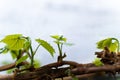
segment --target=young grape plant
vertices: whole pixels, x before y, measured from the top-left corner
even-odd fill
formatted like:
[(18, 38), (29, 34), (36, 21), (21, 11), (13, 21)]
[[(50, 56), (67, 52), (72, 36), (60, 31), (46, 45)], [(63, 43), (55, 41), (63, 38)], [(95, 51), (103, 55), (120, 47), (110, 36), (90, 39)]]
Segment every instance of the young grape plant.
[(30, 40), (30, 37), (23, 36), (22, 34), (11, 34), (13, 35), (8, 35), (3, 38), (0, 42), (5, 44), (4, 47), (1, 48), (0, 51), (1, 54), (6, 53), (11, 54), (12, 58), (14, 59), (16, 64), (16, 68), (20, 69), (19, 67), (21, 63), (27, 61), (28, 58), (30, 61), (29, 66), (27, 63), (27, 68), (28, 66), (30, 70), (34, 70), (35, 66), (35, 55), (37, 51), (40, 46), (47, 50), (53, 58), (55, 51), (53, 47), (47, 42), (44, 40), (43, 40), (39, 38), (34, 40), (38, 43), (38, 46), (34, 49), (36, 50), (33, 50), (31, 38)]
[[(103, 50), (103, 51), (106, 50), (107, 51), (100, 55), (102, 55), (102, 57), (97, 57), (97, 58), (95, 58), (95, 60), (93, 62), (96, 66), (101, 66), (105, 64), (103, 63), (101, 58), (106, 57), (105, 55), (108, 55), (112, 57), (111, 55), (113, 54), (113, 55), (119, 55), (120, 48), (119, 45), (120, 45), (119, 40), (117, 38), (106, 38), (106, 39), (104, 39), (97, 42), (97, 48)], [(107, 54), (107, 53), (110, 53), (110, 54)], [(114, 54), (113, 53), (114, 53)], [(99, 55), (99, 54), (98, 54)], [(113, 58), (114, 58), (114, 57)]]
[[(0, 48), (0, 54), (10, 54), (12, 58), (15, 62), (4, 66), (0, 66), (0, 71), (8, 70), (12, 70), (13, 74), (12, 77), (6, 76), (10, 78), (9, 79), (4, 77), (1, 79), (1, 77), (0, 76), (0, 80), (54, 80), (60, 78), (63, 80), (64, 77), (65, 79), (66, 80), (83, 80), (81, 79), (87, 80), (91, 78), (91, 80), (101, 80), (102, 78), (101, 79), (97, 78), (97, 77), (101, 76), (97, 74), (102, 74), (106, 75), (107, 74), (111, 74), (114, 76), (120, 73), (120, 49), (119, 44), (120, 46), (119, 40), (116, 38), (108, 38), (101, 40), (97, 42), (97, 48), (103, 51), (98, 52), (95, 52), (95, 56), (96, 54), (97, 56), (92, 63), (82, 64), (72, 61), (65, 61), (64, 58), (66, 57), (66, 53), (63, 51), (63, 47), (64, 45), (68, 45), (70, 46), (74, 44), (68, 43), (67, 44), (67, 39), (62, 35), (53, 35), (49, 36), (53, 39), (54, 39), (54, 43), (56, 44), (57, 48), (57, 50), (56, 50), (52, 47), (50, 43), (47, 42), (47, 41), (40, 38), (35, 39), (38, 45), (35, 47), (33, 47), (33, 44), (31, 38), (27, 36), (25, 36), (21, 34), (12, 34), (5, 36), (2, 40), (1, 38), (0, 42), (3, 47)], [(35, 55), (36, 55), (38, 50), (41, 46), (42, 47), (48, 52), (51, 57), (54, 57), (54, 54), (57, 53), (59, 54), (56, 62), (41, 66), (35, 65), (38, 64), (39, 64), (39, 62), (35, 60)], [(39, 52), (40, 54), (40, 51)], [(102, 76), (103, 78), (103, 75)]]

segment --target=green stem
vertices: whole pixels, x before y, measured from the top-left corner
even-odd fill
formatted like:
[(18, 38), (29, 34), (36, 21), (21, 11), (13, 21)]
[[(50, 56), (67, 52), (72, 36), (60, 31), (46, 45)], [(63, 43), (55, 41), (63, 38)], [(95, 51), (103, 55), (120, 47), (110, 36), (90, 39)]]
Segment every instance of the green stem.
[(60, 56), (61, 57), (62, 57), (62, 53), (59, 42), (58, 44), (57, 44)]
[[(31, 67), (33, 67), (34, 66), (34, 52), (33, 52), (32, 45), (31, 45), (31, 39), (29, 37), (23, 37), (28, 40), (27, 41), (29, 41), (30, 42), (30, 53), (27, 53), (29, 56), (31, 61)], [(31, 54), (30, 54), (31, 53)]]
[(33, 54), (33, 57), (35, 55), (37, 51), (40, 46), (40, 43), (35, 50)]
[(62, 54), (62, 50), (63, 44), (62, 42), (60, 47), (61, 51), (61, 55)]
[(33, 67), (34, 63), (33, 65), (34, 59), (34, 55), (33, 50), (31, 45), (30, 45), (31, 57), (31, 67)]
[(117, 41), (118, 45), (117, 52), (119, 52), (120, 44), (119, 45), (119, 40), (115, 38), (111, 38), (116, 41)]
[(27, 50), (26, 52), (30, 59), (32, 59), (32, 58), (29, 52)]

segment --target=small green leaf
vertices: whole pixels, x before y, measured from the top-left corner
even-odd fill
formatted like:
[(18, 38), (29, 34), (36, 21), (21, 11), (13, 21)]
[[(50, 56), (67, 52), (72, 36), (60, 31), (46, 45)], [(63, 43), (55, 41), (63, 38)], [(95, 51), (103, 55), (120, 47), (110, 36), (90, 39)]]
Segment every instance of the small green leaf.
[(105, 40), (105, 39), (98, 42), (97, 43), (97, 48), (99, 49), (103, 49), (104, 47), (103, 48), (103, 43)]
[(102, 66), (104, 64), (102, 63), (100, 58), (95, 58), (95, 61), (94, 59), (93, 64), (95, 64), (97, 66)]
[(66, 42), (68, 40), (66, 38), (61, 35), (52, 35), (51, 37), (59, 41), (63, 41)]
[(9, 48), (9, 49), (14, 50), (18, 50), (22, 48), (23, 48), (25, 40), (25, 39), (20, 37), (22, 37), (22, 34), (15, 34), (11, 35), (8, 35), (3, 39), (0, 41), (6, 44)]
[(61, 35), (59, 38), (59, 41), (62, 41), (66, 42), (68, 40), (66, 38)]
[(108, 47), (109, 48), (112, 42), (112, 38), (108, 38), (104, 40), (106, 41), (103, 42), (103, 47)]
[(34, 67), (37, 68), (41, 66), (40, 61), (35, 59), (34, 62)]
[(0, 48), (0, 53), (1, 53), (5, 54), (9, 52), (9, 48), (8, 50), (7, 46), (6, 46), (2, 48)]
[(28, 55), (24, 55), (26, 56), (22, 56), (18, 61), (17, 59), (16, 65), (17, 65), (22, 62), (26, 60), (28, 57)]
[(18, 55), (19, 51), (11, 50), (10, 53), (12, 57), (12, 59), (16, 59)]
[(102, 40), (98, 42), (97, 43), (97, 48), (100, 49), (104, 49), (104, 47), (108, 47), (109, 48), (112, 42), (112, 38), (109, 38)]
[(104, 47), (108, 47), (109, 50), (114, 52), (119, 51), (119, 43), (118, 39), (114, 38), (107, 38), (102, 40), (98, 42), (97, 43), (97, 48), (100, 49), (104, 49)]
[(51, 37), (57, 40), (61, 37), (58, 35), (52, 35)]
[(55, 52), (54, 48), (47, 42), (43, 40), (39, 39), (36, 39), (37, 42), (48, 51), (51, 55), (52, 57)]

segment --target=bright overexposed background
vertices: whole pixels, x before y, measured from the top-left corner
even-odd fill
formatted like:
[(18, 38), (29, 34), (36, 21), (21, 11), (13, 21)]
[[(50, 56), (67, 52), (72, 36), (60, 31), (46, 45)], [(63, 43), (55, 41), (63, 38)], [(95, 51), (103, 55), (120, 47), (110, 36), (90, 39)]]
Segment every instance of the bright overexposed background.
[[(2, 38), (7, 35), (10, 34), (20, 33), (26, 36), (30, 36), (33, 40), (37, 38), (45, 39), (46, 40), (51, 43), (55, 48), (56, 46), (52, 43), (53, 39), (50, 38), (50, 35), (59, 34), (63, 35), (69, 40), (67, 41), (73, 43), (76, 45), (70, 47), (64, 46), (64, 51), (66, 52), (67, 56), (66, 60), (70, 60), (82, 63), (92, 62), (93, 61), (95, 57), (94, 52), (96, 52), (97, 51), (96, 46), (96, 42), (100, 40), (101, 39), (109, 37), (115, 37), (119, 39), (120, 39), (120, 0), (0, 0), (0, 38)], [(46, 51), (42, 48), (40, 48), (36, 56), (36, 59), (40, 60), (40, 61), (42, 65), (50, 63), (56, 61), (56, 56), (58, 55), (57, 52), (54, 58), (53, 58), (49, 55), (47, 51)], [(5, 61), (12, 61), (9, 54), (7, 55), (2, 55), (1, 53), (0, 58), (0, 62)], [(33, 42), (33, 46), (37, 46), (34, 40)]]

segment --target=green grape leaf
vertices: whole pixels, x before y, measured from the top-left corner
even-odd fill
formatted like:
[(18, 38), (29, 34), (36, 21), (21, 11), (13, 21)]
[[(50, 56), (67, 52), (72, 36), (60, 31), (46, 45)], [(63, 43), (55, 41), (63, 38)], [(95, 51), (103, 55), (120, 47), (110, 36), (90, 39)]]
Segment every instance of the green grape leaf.
[(102, 40), (98, 42), (97, 43), (97, 48), (100, 49), (104, 49), (104, 47), (108, 47), (109, 48), (112, 42), (112, 38), (109, 38)]
[(63, 41), (66, 42), (67, 40), (65, 37), (61, 36), (59, 37), (59, 41)]
[(118, 44), (116, 40), (113, 44), (112, 42), (109, 48), (111, 50), (109, 51), (115, 52), (117, 50), (118, 46)]
[(36, 39), (37, 42), (48, 51), (51, 55), (52, 57), (55, 52), (54, 48), (47, 42), (45, 41), (46, 40)]
[(31, 43), (28, 41), (27, 40), (24, 44), (23, 48), (26, 50), (28, 50), (30, 47)]
[(100, 58), (95, 58), (95, 61), (94, 59), (93, 64), (95, 64), (97, 66), (102, 66), (104, 64), (102, 63)]
[(16, 65), (17, 65), (22, 62), (26, 60), (28, 57), (28, 55), (24, 55), (26, 56), (23, 56), (19, 59), (16, 61)]
[(66, 42), (68, 40), (66, 38), (61, 35), (53, 35), (51, 36), (54, 40), (55, 39), (59, 41), (63, 41)]
[(103, 49), (104, 47), (103, 48), (103, 43), (105, 40), (105, 39), (98, 42), (97, 43), (97, 48), (99, 49)]
[(108, 47), (109, 50), (114, 52), (120, 49), (118, 49), (119, 47), (119, 41), (115, 38), (107, 38), (102, 40), (98, 42), (97, 43), (97, 48), (100, 49), (104, 49), (104, 47)]
[(109, 48), (112, 42), (112, 38), (108, 38), (104, 40), (106, 41), (103, 42), (103, 47), (108, 47)]
[(15, 50), (11, 50), (10, 53), (12, 57), (12, 59), (16, 59), (19, 53), (20, 52), (16, 50), (15, 52)]
[(0, 48), (0, 53), (1, 53), (5, 54), (9, 52), (9, 48), (8, 50), (7, 46), (6, 46), (2, 48)]
[(61, 37), (58, 35), (52, 35), (51, 37), (57, 40)]
[(22, 34), (15, 34), (11, 35), (8, 35), (3, 39), (0, 41), (6, 44), (9, 48), (9, 49), (14, 50), (18, 50), (22, 48), (23, 48), (25, 40), (25, 39), (20, 37), (22, 37)]

